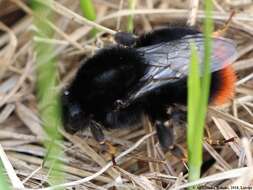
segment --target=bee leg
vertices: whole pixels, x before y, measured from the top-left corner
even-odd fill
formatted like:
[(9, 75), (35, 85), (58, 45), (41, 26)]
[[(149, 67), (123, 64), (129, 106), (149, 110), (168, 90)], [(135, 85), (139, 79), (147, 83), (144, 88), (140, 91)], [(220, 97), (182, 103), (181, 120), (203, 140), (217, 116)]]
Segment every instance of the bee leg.
[(169, 152), (173, 154), (175, 156), (179, 158), (184, 161), (185, 160), (187, 160), (187, 155), (185, 150), (179, 145), (175, 144), (174, 132), (174, 128), (172, 124), (171, 125), (169, 121), (163, 121), (165, 122), (160, 121), (156, 121), (155, 124), (157, 132), (158, 139), (160, 144), (162, 148), (165, 153)]
[(184, 107), (180, 108), (177, 107), (179, 106), (174, 106), (176, 107), (170, 107), (167, 111), (167, 113), (169, 117), (173, 124), (174, 125), (182, 127), (180, 126), (186, 126), (186, 122), (187, 118), (186, 116), (187, 114)]
[(168, 121), (165, 121), (157, 120), (155, 123), (157, 135), (159, 142), (163, 150), (166, 152), (172, 148), (174, 144), (174, 131), (172, 126), (171, 128)]
[(170, 153), (171, 153), (176, 157), (183, 161), (183, 162), (187, 162), (188, 158), (186, 150), (180, 145), (178, 144), (174, 144), (172, 148), (171, 150), (170, 148)]
[(116, 164), (115, 158), (116, 150), (116, 149), (110, 142), (106, 141), (102, 128), (98, 123), (93, 123), (93, 125), (90, 125), (90, 129), (92, 134), (96, 141), (100, 144), (102, 152), (108, 152), (111, 156), (112, 161), (115, 166)]

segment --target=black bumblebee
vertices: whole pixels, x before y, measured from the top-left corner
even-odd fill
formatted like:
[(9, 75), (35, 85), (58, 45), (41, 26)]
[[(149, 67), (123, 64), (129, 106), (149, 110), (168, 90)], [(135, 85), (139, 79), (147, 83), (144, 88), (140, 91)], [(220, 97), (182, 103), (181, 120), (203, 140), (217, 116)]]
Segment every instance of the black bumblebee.
[[(127, 33), (117, 33), (115, 39), (118, 43), (110, 47), (99, 50), (96, 54), (83, 62), (74, 79), (67, 89), (63, 91), (62, 98), (64, 126), (67, 131), (72, 133), (89, 127), (95, 139), (102, 144), (106, 141), (103, 133), (103, 129), (125, 128), (126, 127), (140, 124), (143, 115), (148, 116), (156, 128), (159, 141), (164, 150), (168, 150), (173, 145), (171, 132), (166, 121), (169, 119), (167, 111), (169, 107), (178, 104), (186, 105), (187, 95), (187, 77), (191, 53), (190, 43), (194, 42), (197, 48), (200, 60), (203, 60), (204, 54), (204, 38), (202, 33), (196, 30), (189, 28), (178, 28), (175, 27), (156, 30), (149, 33), (144, 34), (139, 37), (135, 37)], [(211, 60), (212, 64), (211, 67), (212, 75), (210, 95), (210, 103), (217, 104), (223, 103), (232, 97), (234, 88), (235, 78), (235, 74), (230, 64), (234, 61), (236, 54), (235, 44), (231, 40), (221, 37), (213, 37), (213, 46)], [(203, 61), (200, 62), (200, 70), (202, 69)]]

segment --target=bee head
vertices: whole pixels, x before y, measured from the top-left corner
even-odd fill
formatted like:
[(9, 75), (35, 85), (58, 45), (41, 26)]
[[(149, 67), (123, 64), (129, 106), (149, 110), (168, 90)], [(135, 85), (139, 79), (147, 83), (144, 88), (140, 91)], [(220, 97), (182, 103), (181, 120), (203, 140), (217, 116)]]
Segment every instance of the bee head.
[(61, 95), (62, 110), (62, 114), (63, 124), (66, 131), (73, 134), (74, 133), (82, 129), (84, 129), (90, 124), (89, 119), (85, 113), (83, 112), (79, 103), (72, 100), (71, 97), (70, 93), (68, 90), (64, 90), (62, 96)]

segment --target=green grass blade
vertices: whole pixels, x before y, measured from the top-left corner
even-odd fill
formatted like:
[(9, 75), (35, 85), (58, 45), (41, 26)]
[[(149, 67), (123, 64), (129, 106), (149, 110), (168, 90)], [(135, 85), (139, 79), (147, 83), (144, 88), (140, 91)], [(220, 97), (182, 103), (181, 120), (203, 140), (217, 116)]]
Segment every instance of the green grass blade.
[[(58, 128), (62, 127), (60, 115), (61, 116), (60, 108), (61, 109), (57, 88), (58, 83), (58, 79), (57, 62), (53, 55), (55, 49), (53, 45), (45, 44), (46, 43), (35, 42), (34, 46), (36, 54), (37, 77), (36, 86), (36, 92), (38, 104), (39, 113), (43, 124), (42, 124), (50, 140), (51, 141), (44, 142), (45, 147), (47, 148), (48, 154), (44, 161), (45, 164), (50, 166), (49, 182), (52, 184), (60, 184), (63, 180), (63, 174), (59, 172), (61, 165), (60, 163), (56, 161), (56, 158), (62, 156), (60, 147), (56, 145), (56, 141), (61, 142), (61, 136), (58, 131)], [(38, 28), (38, 32), (34, 35), (41, 37), (52, 38), (54, 33), (53, 34), (53, 30), (42, 20), (52, 20), (52, 13), (50, 9), (43, 5), (32, 0), (31, 5), (34, 12), (38, 15), (40, 19), (37, 17), (34, 18), (34, 25)], [(47, 0), (46, 3), (52, 3), (52, 0)]]
[[(204, 63), (205, 61), (204, 68), (204, 76), (202, 85), (204, 96), (203, 95), (204, 100), (203, 100), (206, 104), (207, 105), (208, 104), (208, 100), (210, 87), (210, 69), (212, 44), (212, 37), (213, 27), (212, 12), (212, 1), (210, 0), (206, 0), (205, 3), (205, 12), (206, 18), (204, 21), (204, 30), (205, 42), (205, 46)], [(208, 106), (204, 106), (206, 107)]]
[[(96, 20), (96, 12), (94, 7), (93, 4), (92, 0), (80, 0), (80, 8), (82, 12), (83, 16), (89, 20), (94, 21)], [(91, 35), (94, 37), (97, 33), (98, 31), (95, 29), (94, 28), (91, 32)]]
[(7, 180), (7, 178), (5, 174), (6, 172), (1, 161), (0, 162), (0, 185), (1, 189), (8, 190), (10, 190), (10, 185)]
[(201, 150), (195, 146), (198, 146), (200, 138), (200, 134), (199, 127), (197, 123), (198, 117), (200, 113), (199, 112), (198, 107), (200, 102), (199, 102), (201, 94), (201, 86), (199, 68), (199, 63), (197, 50), (195, 45), (193, 43), (191, 46), (191, 60), (189, 72), (188, 83), (188, 109), (187, 116), (188, 122), (187, 135), (188, 153), (189, 161), (188, 159), (189, 165), (189, 180), (191, 181), (199, 178), (200, 174), (201, 159), (199, 155), (199, 154)]
[[(187, 142), (189, 146), (193, 145), (193, 142), (192, 142), (195, 131), (194, 127), (195, 125), (195, 118), (197, 117), (196, 104), (197, 106), (196, 102), (198, 102), (200, 94), (200, 82), (199, 63), (197, 51), (195, 44), (191, 44), (191, 62), (189, 71), (188, 84), (188, 101), (187, 99), (188, 105), (188, 117), (187, 115), (188, 121), (188, 131), (187, 135), (188, 135)], [(188, 149), (191, 150), (192, 150), (192, 148)]]
[(202, 73), (203, 73), (201, 79), (198, 73), (199, 67), (196, 68), (196, 63), (198, 62), (196, 58), (197, 54), (195, 47), (192, 47), (192, 51), (191, 62), (188, 80), (188, 117), (187, 140), (188, 148), (189, 164), (189, 178), (188, 176), (189, 181), (193, 181), (199, 179), (202, 162), (203, 137), (205, 120), (207, 110), (211, 76), (210, 73), (210, 68), (212, 44), (212, 39), (211, 39), (213, 28), (213, 23), (211, 18), (212, 8), (212, 4), (211, 0), (205, 0), (205, 10), (206, 18), (204, 22), (205, 49), (204, 62), (204, 67)]
[(80, 0), (80, 6), (83, 16), (84, 16), (88, 19), (93, 21), (96, 20), (96, 16), (95, 9), (91, 0)]
[[(133, 15), (129, 15), (128, 18), (127, 27), (127, 31), (132, 33), (134, 29), (134, 17)], [(134, 10), (137, 2), (137, 0), (128, 0), (128, 7), (130, 10)]]

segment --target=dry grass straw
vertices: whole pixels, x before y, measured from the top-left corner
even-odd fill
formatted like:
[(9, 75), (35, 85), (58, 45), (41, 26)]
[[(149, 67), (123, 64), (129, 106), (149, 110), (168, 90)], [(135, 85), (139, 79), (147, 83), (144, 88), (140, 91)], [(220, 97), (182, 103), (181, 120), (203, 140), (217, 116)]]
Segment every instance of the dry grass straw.
[[(234, 18), (227, 35), (238, 44), (238, 58), (233, 65), (237, 73), (238, 79), (235, 98), (220, 108), (209, 107), (209, 119), (207, 123), (212, 140), (222, 140), (236, 137), (234, 141), (221, 145), (210, 145), (207, 140), (204, 144), (205, 151), (203, 162), (205, 166), (200, 179), (191, 183), (187, 183), (187, 169), (180, 159), (169, 154), (165, 158), (158, 144), (152, 128), (147, 121), (144, 128), (132, 128), (107, 132), (106, 136), (117, 147), (118, 151), (116, 158), (118, 166), (113, 168), (109, 156), (100, 152), (98, 146), (88, 131), (72, 136), (63, 132), (65, 139), (61, 146), (66, 156), (57, 159), (65, 166), (61, 169), (66, 175), (65, 183), (56, 187), (76, 187), (80, 189), (110, 189), (114, 186), (118, 189), (182, 189), (193, 185), (226, 186), (238, 184), (252, 186), (252, 175), (245, 175), (252, 171), (253, 99), (253, 82), (252, 78), (253, 66), (253, 47), (252, 43), (253, 29), (253, 16), (249, 14), (253, 8), (252, 3), (247, 5), (241, 4), (237, 5), (229, 3), (234, 1), (214, 0), (215, 9), (213, 15), (214, 21), (219, 27), (228, 17), (232, 8), (238, 12)], [(21, 187), (20, 180), (26, 189), (55, 189), (49, 187), (48, 174), (50, 170), (49, 166), (41, 167), (46, 152), (41, 143), (47, 138), (41, 128), (34, 91), (35, 81), (35, 70), (33, 40), (42, 41), (47, 44), (54, 44), (56, 48), (54, 53), (59, 59), (59, 67), (61, 82), (59, 88), (63, 87), (71, 81), (79, 65), (80, 54), (84, 57), (92, 55), (98, 49), (111, 43), (110, 39), (99, 34), (94, 39), (88, 39), (89, 32), (95, 27), (100, 30), (104, 30), (110, 34), (115, 33), (118, 18), (120, 17), (120, 27), (124, 31), (126, 17), (133, 14), (137, 33), (143, 32), (143, 28), (148, 29), (169, 23), (173, 24), (193, 20), (198, 27), (204, 16), (201, 0), (197, 9), (190, 1), (183, 3), (179, 0), (172, 3), (160, 0), (154, 0), (140, 1), (135, 10), (126, 10), (127, 4), (123, 2), (122, 9), (116, 1), (93, 0), (98, 13), (97, 23), (88, 21), (80, 16), (78, 3), (74, 4), (70, 1), (55, 1), (51, 8), (55, 13), (54, 22), (48, 23), (56, 33), (53, 39), (39, 38), (33, 39), (31, 33), (36, 30), (31, 21), (32, 15), (36, 16), (22, 0), (4, 0), (19, 10), (23, 9), (27, 14), (9, 26), (0, 23), (0, 63), (0, 106), (0, 142), (7, 156), (2, 159), (9, 160), (15, 171), (7, 168), (7, 173), (11, 172), (15, 179)], [(176, 142), (185, 147), (185, 129), (179, 127), (176, 132)], [(10, 10), (7, 14), (16, 14)]]

